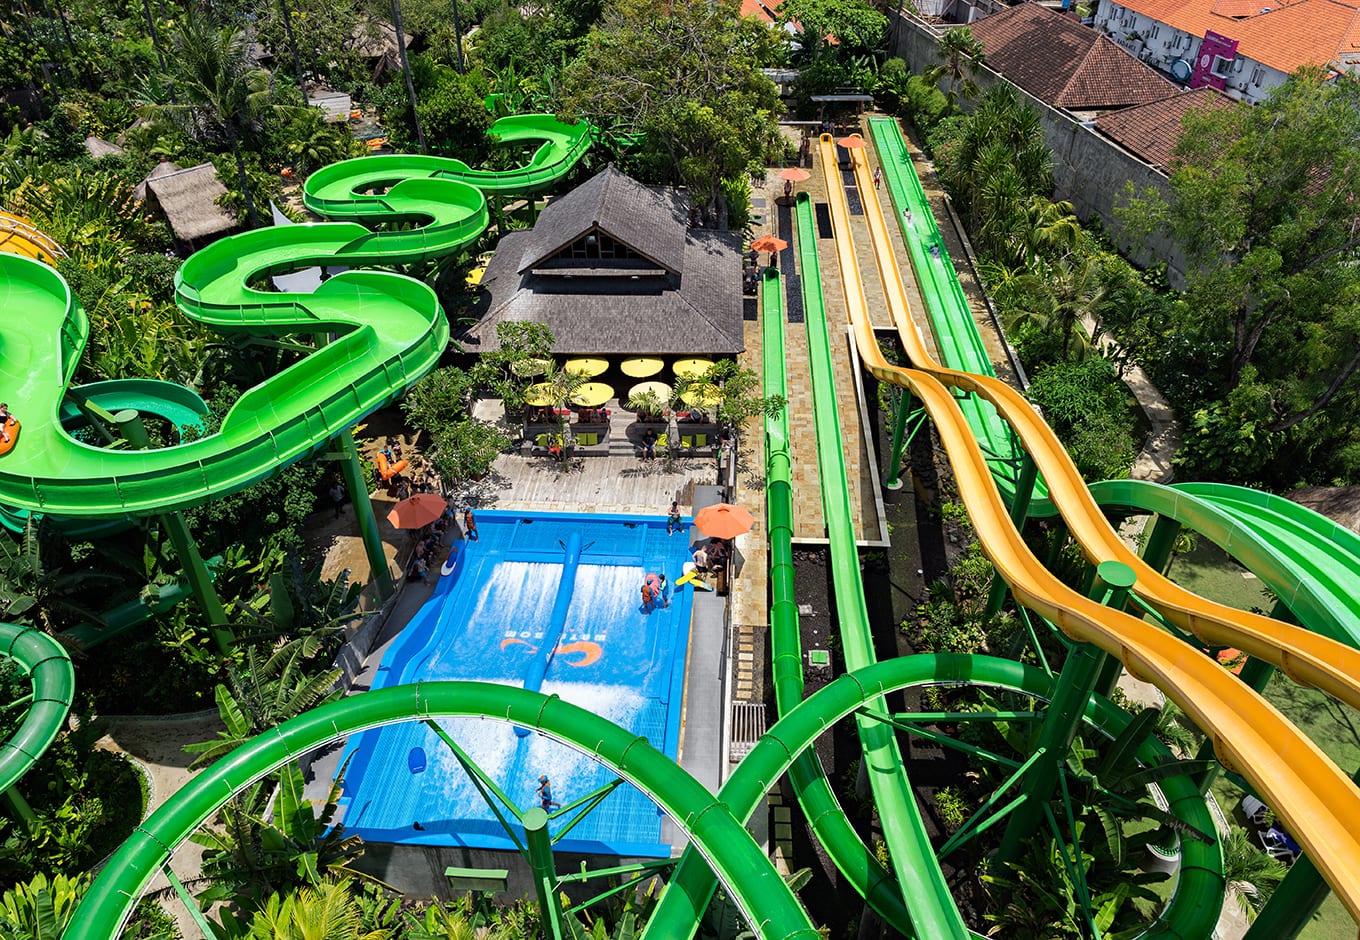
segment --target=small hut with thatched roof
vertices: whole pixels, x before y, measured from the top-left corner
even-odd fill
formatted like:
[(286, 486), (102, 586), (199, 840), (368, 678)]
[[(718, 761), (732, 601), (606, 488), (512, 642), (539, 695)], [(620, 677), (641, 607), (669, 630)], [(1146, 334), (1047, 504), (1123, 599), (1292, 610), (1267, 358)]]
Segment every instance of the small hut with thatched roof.
[(125, 149), (117, 144), (94, 136), (88, 136), (84, 142), (85, 149), (92, 159), (97, 160), (110, 156), (120, 156), (126, 153)]
[(134, 194), (158, 206), (167, 219), (177, 240), (186, 248), (195, 249), (236, 228), (238, 223), (233, 215), (219, 206), (216, 201), (228, 192), (217, 176), (216, 168), (210, 162), (186, 169), (181, 169), (163, 160), (138, 187)]

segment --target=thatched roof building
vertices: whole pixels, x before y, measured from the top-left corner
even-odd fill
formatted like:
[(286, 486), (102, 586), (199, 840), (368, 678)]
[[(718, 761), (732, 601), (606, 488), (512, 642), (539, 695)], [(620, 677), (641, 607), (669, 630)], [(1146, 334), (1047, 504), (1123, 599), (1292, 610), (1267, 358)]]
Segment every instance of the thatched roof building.
[(643, 186), (610, 166), (587, 182), (546, 206), (533, 230), (507, 233), (501, 240), (481, 282), (484, 291), (480, 320), (462, 338), (473, 350), (497, 349), (496, 326), (501, 321), (541, 322), (553, 330), (555, 354), (593, 354), (735, 355), (744, 349), (740, 238), (737, 233), (687, 229), (688, 214), (676, 192)]
[(167, 162), (161, 162), (134, 192), (159, 206), (179, 241), (192, 245), (200, 245), (215, 236), (234, 230), (238, 223), (233, 215), (217, 205), (216, 200), (227, 193), (212, 162), (181, 170)]
[(125, 149), (115, 143), (93, 136), (88, 136), (84, 142), (85, 149), (92, 159), (97, 160), (110, 156), (116, 156), (126, 154)]

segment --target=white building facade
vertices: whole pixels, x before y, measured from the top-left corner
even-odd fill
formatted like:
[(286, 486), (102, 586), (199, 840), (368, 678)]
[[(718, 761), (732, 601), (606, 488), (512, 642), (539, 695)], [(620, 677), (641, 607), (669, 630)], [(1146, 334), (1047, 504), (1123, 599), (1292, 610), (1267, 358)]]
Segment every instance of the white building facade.
[(1227, 20), (1222, 31), (1206, 30), (1204, 34), (1196, 35), (1155, 19), (1116, 0), (1099, 0), (1093, 26), (1150, 66), (1168, 74), (1174, 81), (1191, 88), (1213, 86), (1234, 98), (1252, 103), (1262, 101), (1272, 89), (1285, 82), (1288, 73), (1242, 53), (1239, 43), (1231, 35), (1232, 20)]

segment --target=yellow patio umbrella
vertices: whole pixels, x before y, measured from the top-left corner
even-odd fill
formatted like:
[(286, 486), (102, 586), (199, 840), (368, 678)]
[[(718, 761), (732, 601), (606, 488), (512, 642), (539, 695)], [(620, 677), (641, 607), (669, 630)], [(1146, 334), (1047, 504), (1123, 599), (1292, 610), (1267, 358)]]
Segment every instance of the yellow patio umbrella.
[(713, 367), (714, 363), (709, 359), (697, 357), (678, 360), (673, 364), (672, 369), (677, 376), (685, 378), (703, 378)]
[(637, 357), (623, 360), (620, 368), (624, 375), (637, 378), (643, 378), (657, 374), (664, 368), (664, 363), (660, 358), (642, 357)]
[(672, 393), (672, 387), (662, 381), (646, 381), (634, 385), (629, 391), (629, 399), (648, 393), (656, 395), (663, 403), (669, 401)]
[(587, 358), (568, 359), (563, 366), (564, 371), (589, 378), (593, 378), (608, 370), (608, 362), (600, 358)]
[(525, 391), (525, 404), (536, 407), (548, 407), (554, 405), (552, 386), (548, 383), (538, 383), (528, 387)]
[(692, 387), (681, 394), (680, 398), (685, 403), (693, 407), (701, 409), (715, 408), (723, 402), (723, 396), (721, 390), (711, 385), (701, 384)]
[(596, 382), (590, 382), (584, 384), (574, 392), (571, 399), (573, 404), (584, 407), (598, 407), (604, 405), (614, 394), (613, 388), (608, 384)]

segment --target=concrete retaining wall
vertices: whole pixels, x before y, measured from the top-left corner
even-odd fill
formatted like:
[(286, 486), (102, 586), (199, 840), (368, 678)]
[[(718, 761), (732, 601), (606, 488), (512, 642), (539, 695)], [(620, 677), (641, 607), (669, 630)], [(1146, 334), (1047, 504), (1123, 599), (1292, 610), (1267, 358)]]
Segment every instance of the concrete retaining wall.
[[(1134, 246), (1125, 235), (1113, 209), (1123, 200), (1127, 184), (1131, 182), (1137, 190), (1150, 186), (1169, 196), (1167, 177), (1128, 151), (1084, 124), (1068, 112), (1052, 107), (1017, 87), (1017, 93), (1040, 113), (1045, 141), (1054, 154), (1055, 199), (1070, 201), (1083, 223), (1096, 217), (1122, 253), (1134, 263), (1145, 267), (1165, 260), (1172, 286), (1184, 285), (1185, 256), (1164, 233), (1155, 234), (1146, 245)], [(938, 65), (938, 33), (933, 26), (907, 12), (894, 13), (890, 43), (894, 55), (901, 57), (915, 73)], [(983, 65), (974, 77), (983, 93), (1007, 79)]]

